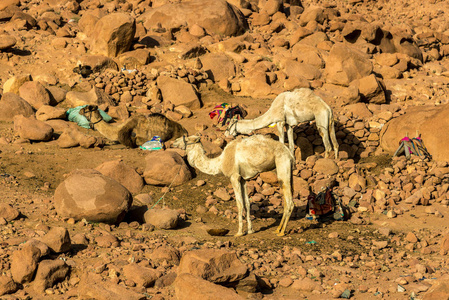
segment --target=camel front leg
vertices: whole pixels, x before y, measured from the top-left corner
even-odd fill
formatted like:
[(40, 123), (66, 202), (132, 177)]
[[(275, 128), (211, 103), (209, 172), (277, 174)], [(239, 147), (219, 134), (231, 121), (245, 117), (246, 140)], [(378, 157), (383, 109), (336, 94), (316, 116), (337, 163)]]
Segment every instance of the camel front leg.
[(282, 218), (280, 223), (278, 227), (275, 232), (279, 236), (284, 236), (287, 225), (294, 208), (294, 204), (293, 200), (291, 180), (291, 168), (288, 162), (283, 162), (276, 168), (279, 181), (284, 197), (284, 210)]
[(285, 141), (284, 133), (284, 130), (285, 122), (281, 121), (276, 123), (277, 125), (277, 127), (279, 135), (279, 140), (283, 145)]
[(241, 178), (239, 174), (235, 174), (230, 177), (231, 184), (232, 184), (236, 200), (236, 202), (238, 210), (238, 217), (239, 227), (238, 231), (235, 235), (236, 237), (244, 235), (243, 234), (243, 204), (244, 206), (242, 195)]
[(248, 234), (250, 234), (254, 233), (252, 226), (250, 211), (250, 201), (248, 195), (247, 188), (247, 184), (246, 180), (242, 179), (241, 180), (241, 181), (243, 188), (242, 194), (245, 202), (247, 216), (247, 220)]

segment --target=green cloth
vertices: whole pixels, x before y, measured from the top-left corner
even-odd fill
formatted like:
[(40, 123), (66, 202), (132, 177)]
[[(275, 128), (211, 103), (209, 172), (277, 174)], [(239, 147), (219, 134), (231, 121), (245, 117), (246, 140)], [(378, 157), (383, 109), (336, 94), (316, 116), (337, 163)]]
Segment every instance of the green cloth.
[[(89, 122), (85, 116), (79, 114), (79, 111), (83, 108), (87, 106), (88, 105), (82, 105), (84, 106), (80, 106), (73, 108), (68, 109), (66, 112), (67, 117), (69, 121), (75, 122), (80, 126), (87, 129), (91, 129), (90, 128)], [(102, 117), (104, 121), (109, 122), (112, 120), (112, 117), (107, 114), (107, 113), (100, 109), (99, 110), (100, 114)]]

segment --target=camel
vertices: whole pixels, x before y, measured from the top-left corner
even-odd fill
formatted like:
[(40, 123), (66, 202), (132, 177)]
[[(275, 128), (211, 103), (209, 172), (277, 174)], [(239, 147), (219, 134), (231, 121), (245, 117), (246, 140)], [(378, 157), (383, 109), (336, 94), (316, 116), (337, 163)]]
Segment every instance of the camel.
[(156, 113), (148, 116), (138, 115), (132, 117), (120, 124), (116, 125), (110, 124), (104, 121), (96, 105), (88, 105), (80, 110), (80, 114), (86, 117), (89, 121), (92, 129), (99, 131), (106, 138), (113, 142), (118, 142), (129, 147), (135, 147), (141, 145), (150, 140), (153, 136), (157, 135), (161, 137), (162, 141), (167, 141), (175, 139), (187, 133), (187, 131), (178, 123), (169, 119), (163, 115)]
[(185, 150), (189, 164), (204, 173), (212, 175), (223, 174), (229, 178), (233, 187), (237, 204), (238, 212), (239, 229), (235, 236), (243, 236), (243, 209), (245, 204), (248, 230), (248, 234), (254, 233), (253, 232), (250, 216), (250, 202), (248, 197), (246, 181), (262, 172), (270, 171), (276, 168), (278, 180), (284, 195), (284, 210), (282, 219), (276, 231), (278, 236), (284, 236), (286, 227), (294, 207), (292, 196), (292, 166), (294, 159), (289, 150), (286, 146), (266, 136), (260, 135), (255, 135), (248, 137), (231, 141), (224, 149), (220, 156), (213, 158), (208, 158), (198, 136), (183, 137), (175, 140), (172, 146), (180, 148)]
[(260, 116), (252, 120), (232, 120), (226, 129), (225, 136), (236, 136), (238, 133), (249, 134), (258, 129), (263, 128), (271, 124), (276, 123), (279, 134), (279, 141), (284, 144), (284, 126), (286, 125), (290, 151), (294, 154), (293, 127), (302, 122), (306, 122), (315, 120), (318, 131), (323, 140), (325, 148), (325, 157), (328, 157), (331, 151), (331, 147), (329, 135), (333, 145), (334, 154), (336, 160), (338, 157), (338, 150), (339, 146), (336, 137), (332, 110), (323, 99), (316, 95), (311, 89), (306, 88), (302, 88), (289, 92), (284, 92), (278, 95), (273, 101), (267, 112)]

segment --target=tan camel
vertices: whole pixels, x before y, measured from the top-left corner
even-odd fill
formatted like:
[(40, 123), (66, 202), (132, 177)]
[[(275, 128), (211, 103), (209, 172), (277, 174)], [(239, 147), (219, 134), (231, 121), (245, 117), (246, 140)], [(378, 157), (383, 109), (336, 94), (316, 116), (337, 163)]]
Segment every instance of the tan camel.
[(294, 159), (289, 150), (286, 146), (266, 136), (260, 135), (252, 135), (254, 136), (233, 140), (226, 146), (221, 155), (215, 158), (208, 158), (205, 154), (205, 152), (198, 136), (183, 137), (175, 140), (173, 146), (186, 150), (188, 162), (192, 166), (198, 168), (201, 172), (212, 175), (223, 174), (229, 177), (234, 190), (238, 209), (239, 227), (237, 234), (235, 236), (243, 236), (243, 208), (246, 207), (246, 214), (248, 230), (248, 234), (254, 233), (253, 232), (250, 216), (250, 202), (248, 197), (246, 181), (260, 173), (276, 169), (278, 180), (284, 195), (284, 211), (282, 219), (276, 231), (279, 236), (283, 236), (289, 219), (294, 208), (294, 204), (292, 198), (292, 164)]
[(157, 135), (161, 137), (162, 141), (168, 141), (179, 137), (188, 133), (179, 123), (178, 123), (169, 119), (161, 114), (152, 114), (147, 117), (142, 115), (133, 116), (121, 124), (114, 125), (106, 122), (102, 118), (97, 106), (93, 105), (88, 105), (80, 110), (80, 114), (86, 117), (90, 123), (92, 129), (99, 131), (104, 136), (111, 141), (121, 143), (129, 147), (135, 147), (143, 144), (154, 136)]
[(325, 157), (328, 157), (332, 148), (330, 143), (329, 136), (332, 142), (335, 156), (337, 160), (339, 146), (336, 137), (332, 110), (325, 102), (310, 89), (306, 88), (302, 88), (289, 92), (284, 92), (278, 95), (273, 101), (267, 112), (260, 116), (252, 120), (233, 120), (228, 126), (224, 135), (229, 135), (236, 136), (238, 133), (249, 134), (258, 129), (263, 128), (271, 124), (276, 123), (279, 134), (279, 141), (284, 144), (284, 126), (286, 125), (290, 151), (294, 154), (293, 127), (302, 122), (307, 122), (315, 120), (318, 131), (323, 140), (325, 148)]

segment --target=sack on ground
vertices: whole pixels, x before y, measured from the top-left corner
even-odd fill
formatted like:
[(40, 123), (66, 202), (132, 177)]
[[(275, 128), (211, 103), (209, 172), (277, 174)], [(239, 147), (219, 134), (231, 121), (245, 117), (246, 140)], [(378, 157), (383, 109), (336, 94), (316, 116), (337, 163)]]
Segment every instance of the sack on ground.
[[(83, 108), (87, 106), (88, 105), (84, 105), (82, 106), (76, 106), (78, 107), (68, 109), (66, 112), (67, 117), (69, 121), (75, 122), (80, 126), (87, 129), (90, 129), (90, 123), (86, 117), (78, 113)], [(106, 122), (110, 122), (113, 118), (107, 114), (107, 113), (100, 109), (99, 110), (100, 114), (102, 117)]]

